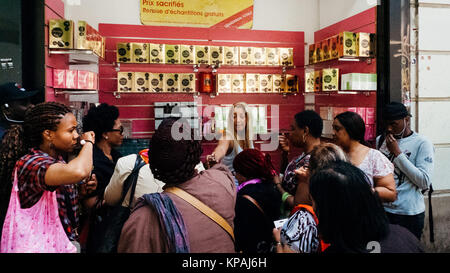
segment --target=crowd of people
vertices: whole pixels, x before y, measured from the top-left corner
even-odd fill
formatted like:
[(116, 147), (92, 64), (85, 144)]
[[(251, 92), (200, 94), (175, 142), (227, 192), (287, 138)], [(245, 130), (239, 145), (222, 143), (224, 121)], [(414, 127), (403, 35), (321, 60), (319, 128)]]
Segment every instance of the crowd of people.
[[(431, 185), (434, 155), (433, 144), (410, 129), (410, 115), (403, 104), (394, 102), (387, 105), (383, 113), (384, 133), (371, 145), (365, 141), (365, 121), (355, 112), (345, 112), (336, 116), (333, 123), (334, 141), (322, 140), (323, 120), (314, 110), (304, 110), (295, 115), (288, 130), (279, 136), (280, 168), (275, 167), (269, 154), (257, 149), (251, 129), (251, 113), (245, 103), (235, 103), (229, 113), (228, 126), (213, 152), (202, 162), (202, 142), (194, 138), (177, 140), (171, 136), (175, 127), (184, 132), (190, 129), (188, 124), (177, 118), (165, 118), (151, 138), (149, 147), (139, 153), (123, 156), (116, 150), (123, 142), (123, 129), (118, 108), (104, 103), (90, 108), (80, 127), (70, 108), (58, 102), (45, 102), (34, 105), (28, 100), (35, 94), (12, 84), (0, 87), (7, 96), (2, 96), (2, 125), (4, 133), (0, 150), (1, 206), (1, 252), (80, 252), (91, 253), (108, 252), (131, 253), (361, 253), (371, 252), (375, 243), (380, 253), (423, 253), (420, 241), (424, 226), (425, 207), (423, 194)], [(293, 154), (297, 147), (301, 154)]]

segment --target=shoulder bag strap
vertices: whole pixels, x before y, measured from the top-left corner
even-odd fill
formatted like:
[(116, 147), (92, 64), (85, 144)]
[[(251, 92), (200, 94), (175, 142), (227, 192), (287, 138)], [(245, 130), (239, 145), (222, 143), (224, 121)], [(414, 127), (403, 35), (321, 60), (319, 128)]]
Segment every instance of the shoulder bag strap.
[(202, 202), (190, 194), (183, 190), (177, 187), (170, 187), (165, 189), (165, 192), (171, 193), (176, 195), (192, 205), (194, 207), (207, 216), (215, 222), (225, 230), (231, 237), (235, 241), (233, 229), (224, 218), (217, 213)]
[(261, 211), (264, 216), (265, 216), (265, 214), (262, 208), (259, 204), (255, 199), (248, 195), (242, 195), (242, 197), (247, 199), (252, 203)]
[(138, 174), (141, 167), (145, 165), (145, 161), (144, 163), (142, 159), (137, 153), (137, 155), (134, 167), (132, 171), (125, 181), (124, 184), (120, 201), (120, 205), (122, 204), (124, 200), (126, 195), (130, 188), (131, 187), (130, 197), (130, 201), (128, 205), (129, 208), (133, 199), (137, 182)]

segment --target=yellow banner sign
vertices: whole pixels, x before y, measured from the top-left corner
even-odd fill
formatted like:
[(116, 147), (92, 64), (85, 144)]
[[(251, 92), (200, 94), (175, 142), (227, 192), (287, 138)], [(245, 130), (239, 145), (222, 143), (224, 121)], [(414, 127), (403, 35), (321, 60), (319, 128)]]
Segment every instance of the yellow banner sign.
[(152, 0), (141, 0), (140, 11), (140, 18), (143, 25), (174, 26), (199, 27), (212, 28), (222, 27), (227, 28), (232, 28), (251, 29), (253, 22), (253, 0), (182, 0), (174, 1)]

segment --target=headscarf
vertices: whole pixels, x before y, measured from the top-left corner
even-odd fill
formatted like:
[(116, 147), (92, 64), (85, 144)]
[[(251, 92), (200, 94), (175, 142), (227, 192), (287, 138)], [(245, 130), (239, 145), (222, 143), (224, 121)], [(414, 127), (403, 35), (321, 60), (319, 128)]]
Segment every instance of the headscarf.
[(240, 153), (236, 156), (233, 162), (233, 167), (235, 171), (239, 173), (248, 179), (260, 178), (266, 181), (271, 181), (273, 177), (277, 174), (273, 165), (269, 154), (265, 154), (255, 149), (246, 149)]

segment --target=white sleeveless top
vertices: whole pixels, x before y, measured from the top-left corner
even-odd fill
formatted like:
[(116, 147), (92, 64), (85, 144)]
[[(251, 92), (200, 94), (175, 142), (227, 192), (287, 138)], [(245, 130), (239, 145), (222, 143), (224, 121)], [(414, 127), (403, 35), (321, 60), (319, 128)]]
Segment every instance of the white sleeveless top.
[(367, 155), (363, 161), (358, 167), (367, 175), (370, 181), (371, 187), (374, 187), (374, 180), (373, 182), (374, 177), (383, 177), (394, 173), (394, 166), (386, 156), (379, 151), (371, 148)]

